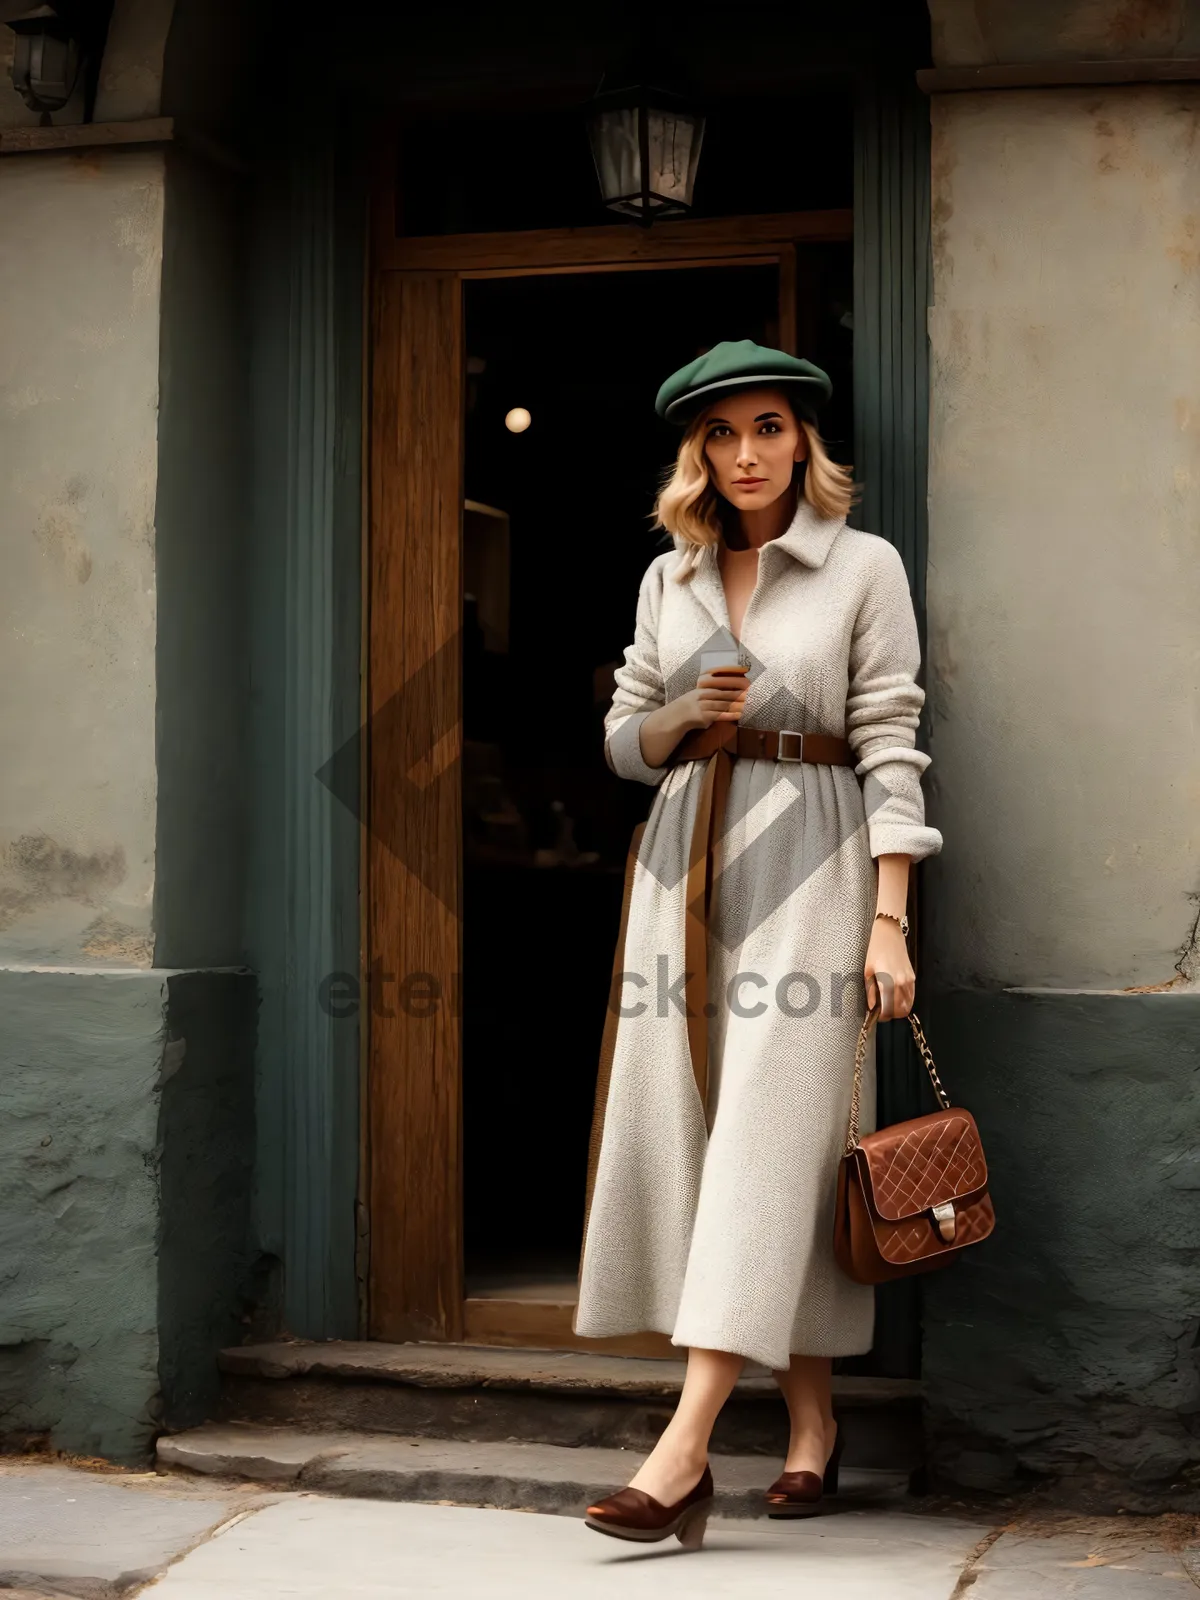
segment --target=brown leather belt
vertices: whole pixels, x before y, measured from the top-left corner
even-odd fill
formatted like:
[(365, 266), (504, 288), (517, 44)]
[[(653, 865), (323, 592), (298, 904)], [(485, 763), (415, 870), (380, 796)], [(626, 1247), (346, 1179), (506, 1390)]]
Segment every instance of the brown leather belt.
[(714, 882), (713, 869), (715, 844), (720, 838), (734, 759), (759, 759), (827, 765), (855, 765), (855, 758), (847, 739), (820, 733), (803, 734), (789, 730), (758, 730), (731, 723), (713, 723), (709, 728), (690, 731), (678, 744), (669, 760), (672, 766), (686, 760), (706, 760), (690, 845), (686, 887), (684, 995), (690, 1055), (699, 1096), (708, 1118), (708, 1018), (716, 1012), (708, 996), (707, 934)]
[(684, 760), (707, 759), (719, 749), (737, 758), (766, 759), (786, 762), (801, 761), (812, 764), (855, 765), (855, 758), (848, 741), (841, 737), (817, 733), (803, 734), (789, 730), (759, 730), (732, 723), (715, 723), (706, 728), (693, 730), (683, 737), (670, 758), (672, 766)]

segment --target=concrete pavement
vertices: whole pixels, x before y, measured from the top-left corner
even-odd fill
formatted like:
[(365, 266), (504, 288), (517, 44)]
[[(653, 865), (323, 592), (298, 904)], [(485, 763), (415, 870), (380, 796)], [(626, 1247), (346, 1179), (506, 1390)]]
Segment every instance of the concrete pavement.
[(1056, 1529), (1032, 1527), (1011, 1529), (995, 1542), (978, 1560), (969, 1600), (1047, 1600), (1060, 1596), (1068, 1600), (1167, 1600), (1172, 1595), (1195, 1598), (1190, 1572), (1195, 1564), (1182, 1558), (1184, 1554), (1147, 1541), (1136, 1524), (1127, 1529), (1112, 1520)]
[(675, 1596), (698, 1600), (742, 1594), (765, 1600), (950, 1600), (965, 1560), (985, 1530), (967, 1524), (889, 1514), (849, 1514), (798, 1524), (734, 1520), (711, 1523), (703, 1550), (685, 1553), (675, 1540), (649, 1547), (626, 1544), (594, 1534), (573, 1518), (463, 1507), (335, 1499), (301, 1494), (258, 1511), (187, 1557), (147, 1592), (147, 1600), (271, 1600), (327, 1600), (330, 1595), (388, 1596), (392, 1600), (445, 1596), (458, 1600), (561, 1600), (669, 1600)]
[[(101, 1472), (53, 1464), (28, 1464), (12, 1459), (0, 1461), (0, 1592), (9, 1600), (13, 1591), (47, 1590), (88, 1600), (113, 1600), (150, 1579), (244, 1508), (250, 1498), (240, 1484), (203, 1482), (153, 1473)], [(268, 1497), (258, 1492), (256, 1502), (265, 1503)]]
[(743, 1595), (763, 1600), (1013, 1600), (1182, 1600), (1197, 1593), (1188, 1570), (1200, 1572), (1198, 1526), (1186, 1519), (1027, 1520), (999, 1527), (984, 1514), (938, 1515), (921, 1512), (918, 1502), (842, 1497), (842, 1510), (804, 1523), (714, 1518), (703, 1550), (685, 1553), (674, 1540), (655, 1546), (626, 1545), (588, 1531), (576, 1517), (473, 1506), (366, 1499), (174, 1474), (109, 1473), (12, 1461), (0, 1465), (0, 1591), (14, 1596), (117, 1600), (138, 1593), (152, 1600), (412, 1600), (524, 1600), (541, 1595), (560, 1600), (710, 1600)]

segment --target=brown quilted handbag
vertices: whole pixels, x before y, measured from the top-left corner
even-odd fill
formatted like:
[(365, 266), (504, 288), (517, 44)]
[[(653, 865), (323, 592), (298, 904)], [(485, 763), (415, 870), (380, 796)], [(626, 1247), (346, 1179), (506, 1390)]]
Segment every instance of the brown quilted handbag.
[(984, 1154), (975, 1120), (968, 1111), (952, 1106), (940, 1080), (918, 1018), (910, 1013), (908, 1021), (942, 1109), (859, 1137), (858, 1126), (862, 1076), (869, 1031), (879, 1015), (878, 1006), (864, 1019), (857, 1044), (849, 1126), (838, 1178), (834, 1239), (835, 1256), (842, 1270), (856, 1282), (872, 1284), (931, 1270), (957, 1258), (964, 1249), (990, 1236), (995, 1224)]

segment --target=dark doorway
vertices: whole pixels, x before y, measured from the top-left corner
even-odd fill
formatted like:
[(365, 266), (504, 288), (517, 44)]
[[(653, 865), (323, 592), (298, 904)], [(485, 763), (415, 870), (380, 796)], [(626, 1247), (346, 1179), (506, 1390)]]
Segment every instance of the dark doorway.
[[(655, 390), (667, 373), (723, 338), (779, 344), (779, 271), (773, 264), (476, 280), (465, 284), (467, 387), (465, 470), (463, 994), (464, 1232), (467, 1295), (571, 1293), (581, 1240), (587, 1143), (628, 840), (650, 805), (650, 790), (613, 778), (602, 758), (602, 723), (613, 689), (612, 672), (632, 634), (639, 579), (666, 541), (649, 523), (656, 487), (679, 438), (653, 414)], [(850, 428), (849, 245), (810, 246), (798, 274), (805, 350), (831, 370), (839, 406), (826, 422), (833, 452), (846, 460)], [(505, 417), (519, 407), (532, 419), (524, 431), (511, 432)]]

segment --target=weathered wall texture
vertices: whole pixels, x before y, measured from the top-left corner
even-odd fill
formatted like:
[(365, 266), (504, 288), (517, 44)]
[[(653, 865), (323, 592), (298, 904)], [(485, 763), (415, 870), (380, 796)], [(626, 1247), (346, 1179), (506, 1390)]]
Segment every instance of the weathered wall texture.
[(6, 219), (6, 242), (0, 260), (0, 523), (5, 579), (0, 595), (0, 804), (0, 961), (149, 965), (155, 822), (155, 596), (154, 557), (163, 160), (157, 152), (114, 153), (6, 158), (0, 165), (0, 211)]
[(933, 57), (938, 67), (1006, 63), (1183, 57), (1200, 56), (1200, 10), (1192, 0), (929, 0)]
[(1200, 1153), (1195, 1114), (1200, 1078), (1200, 992), (1132, 996), (958, 993), (926, 998), (921, 1007), (945, 1082), (977, 1118), (983, 1132), (998, 1223), (993, 1237), (954, 1268), (924, 1282), (924, 1368), (932, 1462), (937, 1476), (974, 1489), (1011, 1490), (1041, 1479), (1057, 1480), (1059, 1499), (1102, 1510), (1152, 1511), (1200, 1504), (1200, 1295)]
[(928, 668), (935, 761), (930, 774), (950, 848), (930, 871), (934, 930), (930, 976), (937, 983), (1114, 987), (1164, 984), (1194, 970), (1200, 863), (1197, 858), (1200, 536), (1200, 86), (942, 95), (934, 104), (932, 378)]
[(1033, 1478), (1061, 1477), (1060, 1492), (1108, 1509), (1195, 1505), (1200, 1498), (1198, 1224), (1197, 988), (1200, 532), (1200, 85), (943, 95), (933, 101), (933, 252), (928, 683), (931, 720), (931, 808), (947, 844), (927, 873), (925, 1006), (945, 1082), (981, 1121), (997, 1205), (998, 1233), (974, 1258), (926, 1285), (925, 1371), (934, 1468), (957, 1483), (1010, 1490)]
[(164, 54), (174, 8), (173, 0), (115, 0), (108, 30), (97, 86), (94, 120), (100, 122), (155, 117), (160, 114)]
[(217, 1384), (216, 1351), (242, 1333), (243, 1298), (252, 1289), (248, 1251), (254, 1141), (253, 1071), (255, 980), (249, 973), (0, 972), (0, 1069), (5, 1109), (0, 1131), (0, 1443), (45, 1437), (56, 1448), (128, 1461), (145, 1460), (161, 1427), (194, 1425), (212, 1408)]
[[(57, 1447), (143, 1460), (159, 1427), (197, 1422), (213, 1404), (216, 1349), (239, 1336), (247, 1280), (255, 1120), (253, 1103), (256, 982), (248, 971), (166, 971), (241, 962), (244, 669), (246, 358), (241, 318), (240, 181), (226, 170), (134, 147), (0, 160), (0, 205), (7, 223), (0, 263), (0, 749), (0, 1083), (0, 1435), (47, 1435)], [(160, 95), (169, 0), (117, 0), (97, 103), (97, 118), (171, 114), (192, 84), (188, 64), (223, 65), (220, 40), (205, 39), (193, 4), (174, 101)]]
[(127, 1459), (142, 1454), (158, 1420), (157, 1251), (157, 1085), (163, 1053), (163, 978), (154, 974), (106, 975), (0, 972), (0, 1054), (5, 1110), (0, 1132), (0, 1435), (49, 1435), (57, 1448)]
[(193, 1426), (213, 1416), (219, 1387), (216, 1351), (244, 1339), (251, 1316), (260, 1309), (273, 1263), (252, 1256), (250, 1232), (255, 1142), (254, 1066), (257, 984), (252, 973), (191, 972), (171, 974), (166, 983), (166, 1042), (159, 1079), (158, 1162), (158, 1372), (164, 1424), (169, 1430)]

